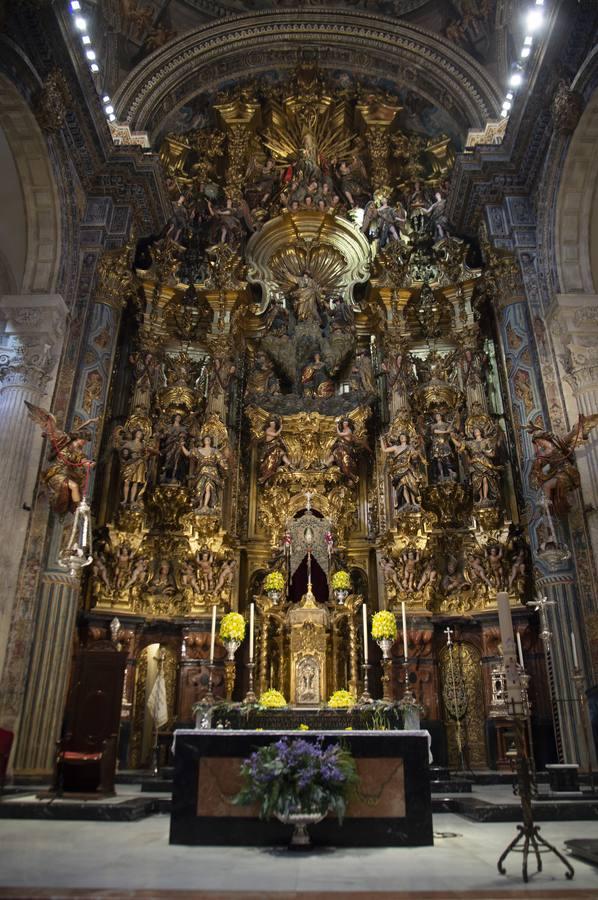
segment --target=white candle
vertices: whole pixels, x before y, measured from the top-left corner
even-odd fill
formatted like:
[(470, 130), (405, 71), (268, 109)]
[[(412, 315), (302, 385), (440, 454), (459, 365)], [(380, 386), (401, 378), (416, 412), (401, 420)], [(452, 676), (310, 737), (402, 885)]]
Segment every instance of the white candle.
[(363, 623), (363, 647), (364, 663), (367, 664), (368, 662), (368, 637), (367, 614), (367, 605), (364, 603), (362, 607)]
[(213, 605), (212, 610), (211, 636), (210, 655), (210, 664), (213, 664), (214, 660), (215, 650), (216, 626), (217, 609), (217, 605)]
[(512, 712), (522, 713), (522, 700), (520, 676), (517, 666), (516, 648), (508, 593), (504, 592), (498, 592), (496, 598), (497, 603), (506, 679), (507, 697), (512, 703)]
[(401, 601), (402, 615), (403, 635), (403, 639), (404, 655), (406, 661), (408, 657), (408, 648), (407, 631), (406, 608), (405, 602)]
[(249, 661), (253, 663), (254, 653), (254, 603), (250, 603), (250, 619), (249, 654)]
[(575, 636), (573, 632), (570, 633), (572, 651), (574, 667), (575, 669), (579, 668), (578, 658), (577, 656)]
[(520, 633), (517, 631), (516, 636), (517, 647), (518, 649), (519, 662), (522, 669), (524, 668), (524, 661)]

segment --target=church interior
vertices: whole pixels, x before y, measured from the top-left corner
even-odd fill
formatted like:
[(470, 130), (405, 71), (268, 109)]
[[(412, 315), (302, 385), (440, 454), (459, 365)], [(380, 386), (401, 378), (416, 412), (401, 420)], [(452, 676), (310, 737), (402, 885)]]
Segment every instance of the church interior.
[(365, 898), (598, 897), (598, 3), (588, 0), (1, 0), (0, 28), (0, 897)]

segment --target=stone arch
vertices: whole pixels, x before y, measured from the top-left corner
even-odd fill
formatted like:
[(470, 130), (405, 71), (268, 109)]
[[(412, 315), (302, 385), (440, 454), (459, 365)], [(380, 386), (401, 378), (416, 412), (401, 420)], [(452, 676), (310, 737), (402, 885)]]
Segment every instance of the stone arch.
[(59, 269), (61, 238), (61, 222), (58, 195), (45, 139), (32, 112), (19, 92), (5, 76), (0, 73), (0, 128), (4, 134), (12, 155), (20, 183), (24, 211), (25, 243), (23, 264), (14, 278), (16, 293), (28, 294), (37, 293), (53, 293), (56, 289)]
[(427, 29), (364, 12), (333, 12), (323, 9), (300, 9), (242, 15), (202, 27), (174, 40), (148, 57), (132, 71), (114, 98), (118, 119), (135, 131), (147, 131), (155, 138), (163, 121), (175, 110), (201, 92), (214, 90), (227, 82), (274, 69), (290, 69), (295, 66), (306, 49), (315, 50), (322, 68), (352, 70), (358, 77), (367, 74), (403, 84), (444, 109), (462, 130), (484, 127), (488, 119), (499, 116), (501, 97), (498, 85), (469, 54)]
[(598, 87), (591, 96), (572, 136), (566, 156), (559, 185), (556, 213), (555, 244), (556, 261), (561, 293), (567, 294), (581, 292), (592, 294), (598, 292), (598, 153)]

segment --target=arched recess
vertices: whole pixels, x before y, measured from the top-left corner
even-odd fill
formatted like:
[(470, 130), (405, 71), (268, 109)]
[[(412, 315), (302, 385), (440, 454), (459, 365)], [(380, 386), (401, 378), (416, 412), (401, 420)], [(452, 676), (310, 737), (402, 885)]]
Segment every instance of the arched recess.
[(598, 152), (598, 89), (595, 89), (589, 100), (572, 137), (565, 160), (560, 181), (556, 212), (556, 235), (555, 244), (557, 268), (561, 293), (566, 294), (581, 292), (592, 294), (598, 293)]
[[(10, 265), (13, 272), (14, 292), (22, 294), (55, 293), (59, 269), (61, 241), (61, 222), (58, 196), (45, 139), (30, 108), (12, 83), (0, 73), (0, 126), (11, 154), (20, 183), (24, 213), (25, 238), (22, 264)], [(11, 256), (18, 261), (19, 251), (15, 243)]]
[(298, 8), (294, 10), (254, 13), (231, 18), (203, 27), (174, 40), (149, 56), (132, 71), (114, 98), (118, 119), (135, 131), (148, 131), (153, 141), (167, 116), (201, 92), (213, 90), (228, 82), (264, 72), (294, 68), (307, 48), (316, 55), (321, 68), (351, 70), (358, 76), (367, 75), (406, 86), (446, 111), (463, 131), (473, 127), (483, 127), (488, 119), (499, 116), (501, 97), (498, 86), (484, 68), (464, 51), (427, 29), (363, 12), (332, 12), (328, 10)]

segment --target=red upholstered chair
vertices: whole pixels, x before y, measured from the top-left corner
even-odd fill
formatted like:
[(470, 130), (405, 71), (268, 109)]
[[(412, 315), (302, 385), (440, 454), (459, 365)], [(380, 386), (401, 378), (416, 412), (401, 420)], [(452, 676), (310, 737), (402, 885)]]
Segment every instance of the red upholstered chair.
[(117, 651), (106, 641), (96, 648), (81, 650), (77, 656), (66, 711), (63, 738), (58, 742), (53, 790), (57, 793), (113, 794), (117, 752), (117, 743), (126, 653)]
[(6, 729), (0, 728), (0, 794), (4, 788), (6, 775), (14, 734), (12, 731)]

